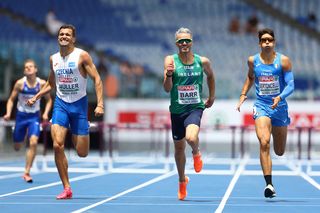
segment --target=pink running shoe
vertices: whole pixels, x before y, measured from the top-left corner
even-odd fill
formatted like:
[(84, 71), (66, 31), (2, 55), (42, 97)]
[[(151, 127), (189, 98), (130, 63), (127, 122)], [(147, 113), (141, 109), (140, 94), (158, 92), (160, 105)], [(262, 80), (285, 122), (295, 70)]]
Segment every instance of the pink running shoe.
[(33, 181), (31, 176), (29, 175), (31, 174), (26, 173), (21, 177), (28, 183), (32, 183)]
[(66, 187), (68, 188), (65, 188), (63, 192), (56, 197), (56, 199), (71, 199), (72, 197), (72, 191), (70, 187)]

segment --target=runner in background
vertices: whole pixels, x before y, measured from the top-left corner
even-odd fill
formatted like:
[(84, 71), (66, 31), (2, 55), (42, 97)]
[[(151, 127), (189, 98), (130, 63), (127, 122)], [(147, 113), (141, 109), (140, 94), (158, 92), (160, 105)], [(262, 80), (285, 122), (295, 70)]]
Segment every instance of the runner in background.
[[(29, 142), (29, 145), (26, 152), (26, 160), (25, 169), (24, 173), (23, 178), (26, 182), (32, 183), (33, 181), (30, 175), (30, 170), (32, 166), (37, 150), (37, 146), (40, 133), (40, 126), (41, 122), (40, 117), (40, 99), (32, 106), (27, 105), (27, 100), (40, 91), (41, 87), (44, 86), (46, 81), (37, 77), (37, 66), (34, 60), (29, 59), (24, 62), (24, 77), (16, 81), (15, 85), (7, 102), (6, 109), (6, 113), (3, 118), (7, 121), (9, 121), (11, 116), (15, 100), (18, 96), (16, 119), (15, 127), (13, 134), (14, 144), (14, 148), (16, 151), (20, 150), (26, 137)], [(45, 96), (46, 102), (44, 111), (42, 117), (43, 121), (48, 121), (48, 115), (52, 106), (52, 100), (49, 93)]]

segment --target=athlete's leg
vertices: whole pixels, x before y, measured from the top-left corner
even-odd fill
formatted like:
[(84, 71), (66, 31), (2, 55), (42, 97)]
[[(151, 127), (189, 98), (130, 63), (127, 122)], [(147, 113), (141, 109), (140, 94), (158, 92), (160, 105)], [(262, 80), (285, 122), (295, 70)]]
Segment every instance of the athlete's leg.
[(270, 142), (272, 127), (270, 118), (265, 116), (261, 116), (261, 117), (255, 119), (255, 121), (256, 133), (260, 143), (260, 163), (263, 171), (264, 177), (266, 184), (266, 186), (264, 190), (264, 196), (267, 198), (271, 198), (276, 196), (276, 194), (274, 188), (272, 184), (272, 163), (270, 153)]
[(51, 127), (51, 133), (53, 141), (53, 145), (55, 156), (55, 161), (59, 174), (61, 180), (63, 184), (64, 188), (69, 188), (70, 186), (68, 175), (68, 164), (67, 159), (64, 152), (64, 148), (65, 140), (67, 133), (68, 129), (64, 127), (57, 124), (53, 124)]
[(185, 151), (186, 143), (184, 138), (180, 140), (176, 140), (174, 141), (175, 153), (175, 159), (176, 165), (178, 172), (179, 178), (179, 182), (184, 182), (185, 180), (185, 170), (186, 158)]
[(40, 120), (39, 116), (36, 115), (34, 118), (30, 118), (30, 119), (28, 123), (28, 132), (27, 137), (29, 141), (29, 146), (26, 151), (26, 159), (25, 174), (29, 174), (34, 160), (36, 155), (37, 146), (40, 133)]
[(24, 142), (26, 138), (27, 129), (27, 125), (22, 120), (21, 122), (19, 118), (18, 120), (17, 118), (16, 123), (13, 133), (14, 144), (13, 146), (15, 151), (19, 151), (24, 144)]
[(85, 157), (87, 156), (89, 151), (90, 143), (89, 135), (72, 135), (72, 140), (76, 150), (79, 157)]
[(187, 143), (191, 146), (193, 155), (197, 155), (199, 152), (199, 137), (198, 137), (200, 129), (198, 125), (193, 124), (189, 124), (186, 128), (186, 139)]
[(269, 175), (271, 175), (272, 169), (272, 163), (270, 155), (270, 142), (272, 125), (271, 124), (271, 119), (265, 116), (261, 116), (261, 117), (255, 119), (255, 124), (256, 134), (260, 143), (260, 162), (263, 172), (264, 176)]
[(282, 156), (284, 154), (286, 145), (287, 133), (287, 126), (273, 126), (272, 129), (272, 135), (273, 139), (274, 151), (278, 156)]
[(37, 149), (38, 137), (34, 135), (32, 135), (29, 140), (29, 147), (26, 152), (26, 161), (25, 170), (25, 174), (29, 174), (34, 160), (36, 155)]
[(23, 141), (19, 142), (21, 141), (17, 142), (14, 142), (14, 149), (15, 151), (19, 151), (21, 148), (23, 144)]

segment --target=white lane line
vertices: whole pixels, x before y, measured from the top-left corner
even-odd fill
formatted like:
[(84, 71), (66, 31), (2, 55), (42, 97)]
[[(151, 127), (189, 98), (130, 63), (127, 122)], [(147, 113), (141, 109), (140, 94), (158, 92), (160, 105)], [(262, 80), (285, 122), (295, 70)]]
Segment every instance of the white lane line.
[[(26, 189), (17, 191), (4, 194), (0, 195), (0, 198), (5, 197), (12, 195), (23, 193), (28, 191), (39, 190), (37, 189), (48, 188), (53, 186), (60, 185), (61, 183), (61, 181), (57, 181), (52, 183), (39, 186)], [(78, 177), (72, 178), (71, 177), (70, 182), (73, 182), (85, 179), (87, 179), (104, 175), (107, 173), (95, 173), (97, 174), (93, 174), (83, 175)]]
[(101, 201), (88, 206), (74, 211), (71, 213), (81, 213), (98, 206), (115, 199), (129, 193), (147, 186), (160, 181), (176, 174), (176, 171), (172, 171), (170, 172), (152, 179), (146, 182), (129, 189), (115, 195), (111, 197)]
[(238, 168), (235, 173), (235, 174), (230, 183), (223, 198), (215, 212), (216, 213), (220, 213), (222, 212), (227, 201), (235, 185), (241, 174), (244, 170), (247, 163), (249, 159), (248, 155), (247, 157), (246, 155), (243, 160), (240, 163)]
[(0, 176), (0, 180), (5, 179), (18, 177), (22, 177), (23, 173), (19, 172), (20, 173), (15, 173), (11, 174), (3, 175)]
[(296, 171), (298, 175), (299, 175), (308, 182), (319, 190), (320, 190), (320, 184), (317, 182), (312, 178), (304, 172), (298, 168), (290, 161), (288, 161), (286, 165), (287, 165), (287, 167), (294, 171)]
[(300, 172), (300, 176), (310, 183), (312, 185), (318, 189), (319, 191), (320, 189), (320, 184), (317, 182), (312, 178), (304, 172)]

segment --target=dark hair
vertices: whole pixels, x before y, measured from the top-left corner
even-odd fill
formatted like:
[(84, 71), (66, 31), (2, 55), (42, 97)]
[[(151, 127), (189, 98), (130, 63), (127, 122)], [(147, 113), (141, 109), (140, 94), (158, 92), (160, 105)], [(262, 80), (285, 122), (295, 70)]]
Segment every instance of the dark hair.
[(71, 29), (72, 31), (72, 36), (75, 37), (76, 37), (76, 30), (75, 26), (74, 26), (70, 24), (66, 24), (62, 25), (59, 29), (58, 34), (59, 35), (61, 29)]
[(261, 41), (261, 37), (265, 34), (269, 34), (270, 35), (275, 39), (274, 35), (274, 31), (273, 30), (268, 28), (265, 28), (258, 31), (258, 33), (259, 43)]

